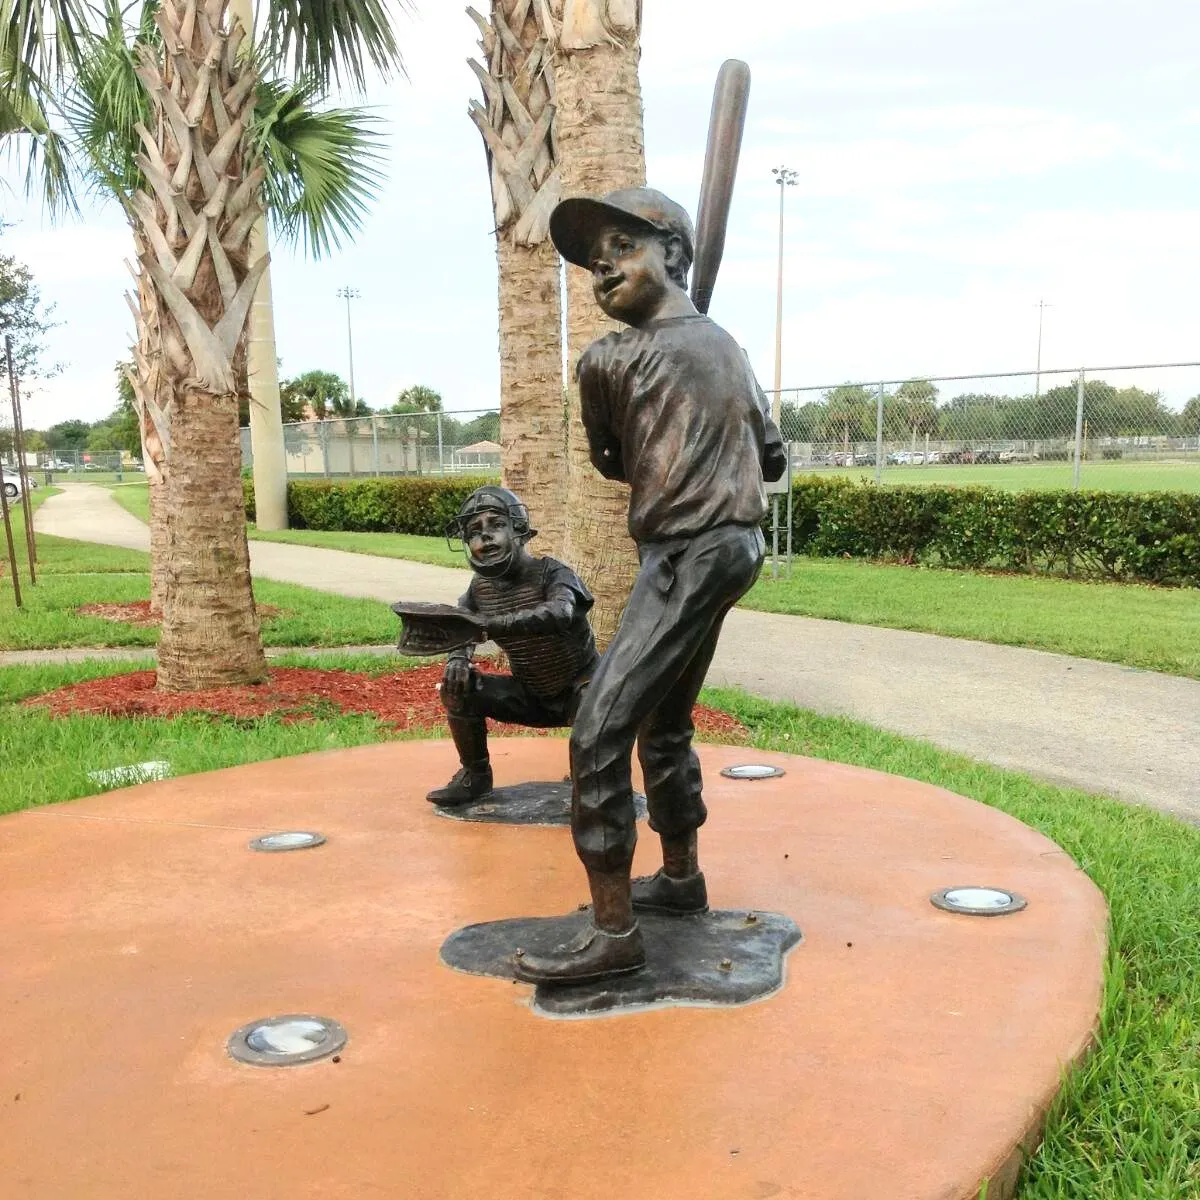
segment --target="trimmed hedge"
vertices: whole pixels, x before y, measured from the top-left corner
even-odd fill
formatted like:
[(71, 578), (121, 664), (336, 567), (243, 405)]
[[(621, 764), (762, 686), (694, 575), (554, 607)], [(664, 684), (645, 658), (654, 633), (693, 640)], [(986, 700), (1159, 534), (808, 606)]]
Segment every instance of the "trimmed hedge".
[[(1050, 491), (1006, 492), (987, 487), (891, 486), (882, 488), (837, 477), (806, 476), (793, 484), (793, 538), (796, 551), (815, 556), (840, 556), (974, 569), (985, 569), (1200, 587), (1200, 496), (1175, 492), (1127, 493)], [(468, 495), (489, 480), (485, 477), (410, 477), (288, 483), (289, 522), (295, 528), (440, 535)], [(248, 518), (254, 519), (252, 485), (244, 481)]]
[(1171, 492), (1132, 493), (1051, 491), (1006, 492), (986, 487), (891, 486), (883, 488), (842, 479), (810, 476), (798, 479), (793, 486), (793, 537), (796, 548), (811, 555), (858, 557), (974, 569), (985, 569), (1200, 587), (1200, 495)]
[[(479, 487), (496, 481), (485, 477), (399, 476), (350, 480), (290, 481), (287, 487), (289, 524), (291, 528), (364, 532), (395, 532), (440, 537), (467, 497)], [(252, 481), (244, 482), (247, 518), (253, 520), (254, 510)]]

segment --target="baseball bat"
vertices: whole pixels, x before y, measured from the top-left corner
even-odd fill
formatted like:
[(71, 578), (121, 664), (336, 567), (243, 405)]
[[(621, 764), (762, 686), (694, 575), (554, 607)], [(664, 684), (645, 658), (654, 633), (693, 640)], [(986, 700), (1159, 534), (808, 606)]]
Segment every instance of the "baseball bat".
[(721, 65), (714, 90), (697, 217), (697, 227), (691, 290), (691, 300), (699, 312), (707, 314), (723, 254), (727, 225), (749, 97), (750, 73), (748, 64), (731, 58)]

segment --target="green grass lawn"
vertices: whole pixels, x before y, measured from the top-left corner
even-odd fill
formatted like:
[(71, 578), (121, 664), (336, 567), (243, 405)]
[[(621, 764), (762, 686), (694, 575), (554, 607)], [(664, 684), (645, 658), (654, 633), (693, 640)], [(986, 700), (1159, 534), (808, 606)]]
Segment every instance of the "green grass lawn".
[[(149, 523), (149, 498), (148, 483), (144, 477), (120, 483), (111, 482), (107, 484), (115, 500), (130, 513), (147, 524)], [(93, 482), (89, 479), (83, 482)]]
[[(1110, 904), (1112, 935), (1097, 1050), (1069, 1080), (1048, 1121), (1045, 1143), (1025, 1169), (1019, 1200), (1172, 1200), (1200, 1194), (1200, 974), (1194, 967), (1200, 940), (1200, 831), (1151, 811), (1039, 782), (844, 719), (827, 718), (726, 690), (708, 690), (701, 699), (742, 719), (757, 746), (875, 768), (931, 782), (1010, 813), (1056, 840), (1103, 890)], [(328, 717), (285, 725), (277, 717), (251, 720), (59, 718), (13, 704), (19, 699), (81, 679), (140, 667), (95, 663), (0, 670), (0, 812), (77, 797), (95, 791), (87, 771), (151, 760), (167, 760), (177, 775), (314, 750), (362, 744), (399, 736), (368, 717)], [(395, 664), (341, 655), (322, 664), (360, 669), (391, 670)]]
[[(246, 530), (250, 539), (350, 551), (425, 563), (438, 566), (465, 567), (466, 563), (463, 553), (451, 551), (444, 539), (392, 533), (363, 533), (308, 530), (262, 531), (250, 522)], [(148, 485), (144, 481), (111, 485), (110, 489), (117, 502), (133, 515), (148, 523), (149, 518)]]
[[(283, 718), (213, 719), (197, 715), (166, 719), (118, 719), (86, 714), (52, 718), (43, 711), (18, 705), (20, 699), (82, 680), (146, 669), (146, 662), (115, 663), (95, 660), (71, 665), (0, 668), (0, 768), (6, 783), (0, 794), (0, 813), (95, 793), (99, 787), (87, 775), (91, 771), (148, 761), (167, 760), (176, 776), (250, 762), (407, 736), (383, 727), (373, 716), (320, 716), (315, 720), (287, 723)], [(395, 669), (395, 660), (374, 664), (377, 669)], [(314, 666), (310, 658), (297, 663)]]
[[(51, 481), (55, 484), (66, 482), (94, 483), (104, 485), (129, 481), (140, 481), (144, 484), (146, 477), (144, 471), (124, 470), (120, 472), (112, 470), (79, 470), (51, 472)], [(37, 469), (39, 481), (44, 477), (43, 469)]]
[[(961, 486), (990, 486), (1009, 491), (1055, 489), (1070, 489), (1073, 485), (1073, 465), (1069, 462), (969, 465), (884, 466), (883, 477), (884, 484), (927, 484)], [(1125, 463), (1117, 461), (1088, 461), (1081, 466), (1081, 485), (1084, 489), (1112, 491), (1154, 491), (1167, 490), (1200, 492), (1200, 462)], [(861, 481), (875, 481), (875, 468), (867, 466), (848, 468), (797, 468), (800, 474), (843, 475)]]
[(254, 540), (277, 542), (328, 548), (409, 560), (440, 566), (465, 568), (467, 564), (464, 553), (452, 551), (444, 539), (395, 533), (367, 533), (309, 530), (261, 531), (252, 525), (248, 529), (248, 536)]
[(1187, 676), (1200, 679), (1200, 589), (1171, 589), (888, 565), (860, 561), (804, 557), (794, 560), (791, 578), (770, 579), (770, 563), (742, 606), (754, 609), (934, 633), (1052, 651)]
[[(148, 553), (38, 535), (39, 583), (30, 587), (27, 573), (22, 565), (22, 609), (17, 611), (6, 573), (0, 584), (0, 649), (28, 649), (87, 646), (154, 646), (158, 639), (158, 628), (134, 626), (74, 612), (80, 606), (99, 603), (123, 603), (149, 599)], [(280, 615), (263, 620), (262, 637), (266, 646), (340, 646), (394, 642), (399, 624), (386, 605), (367, 599), (343, 597), (291, 584), (260, 580), (254, 584), (256, 601), (280, 609)], [(14, 522), (14, 535), (23, 548), (23, 523)]]
[[(742, 605), (754, 609), (939, 634), (1057, 652), (1200, 679), (1200, 591), (922, 568), (850, 560), (796, 558), (791, 579), (771, 580), (768, 568)], [(396, 534), (293, 530), (277, 533), (252, 532), (250, 537), (461, 567), (463, 556), (450, 551), (443, 539)], [(132, 512), (144, 518), (145, 483), (113, 486), (113, 494)], [(1030, 468), (1020, 466), (974, 469), (1022, 472)]]

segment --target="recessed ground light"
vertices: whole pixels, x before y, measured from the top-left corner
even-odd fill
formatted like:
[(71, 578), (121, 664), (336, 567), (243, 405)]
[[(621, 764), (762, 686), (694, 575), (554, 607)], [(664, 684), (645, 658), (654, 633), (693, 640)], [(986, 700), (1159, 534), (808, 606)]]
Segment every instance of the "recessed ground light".
[(756, 763), (736, 764), (721, 770), (721, 775), (728, 778), (742, 780), (757, 780), (782, 776), (786, 773), (783, 769), (765, 764)]
[(934, 906), (945, 911), (962, 914), (987, 916), (1002, 915), (1023, 910), (1027, 905), (1027, 899), (1010, 890), (976, 886), (959, 886), (940, 890), (932, 895), (930, 899)]
[(249, 844), (250, 849), (266, 852), (280, 852), (310, 848), (324, 844), (326, 840), (325, 836), (317, 832), (305, 831), (282, 831), (271, 833), (252, 840)]
[(235, 1031), (228, 1040), (227, 1047), (229, 1054), (238, 1061), (254, 1065), (285, 1066), (313, 1061), (335, 1053), (346, 1044), (347, 1034), (343, 1026), (331, 1019), (307, 1014), (288, 1014), (252, 1022)]

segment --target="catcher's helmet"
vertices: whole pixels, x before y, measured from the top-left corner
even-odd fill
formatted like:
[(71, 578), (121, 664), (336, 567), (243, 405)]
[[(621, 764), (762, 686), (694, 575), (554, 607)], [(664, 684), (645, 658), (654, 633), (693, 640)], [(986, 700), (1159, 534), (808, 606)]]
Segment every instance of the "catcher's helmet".
[(513, 553), (498, 562), (482, 563), (474, 557), (467, 546), (466, 527), (472, 517), (486, 511), (499, 513), (507, 517), (511, 525), (514, 541), (519, 547), (536, 535), (537, 530), (532, 528), (526, 506), (514, 492), (497, 485), (485, 485), (471, 494), (464, 503), (456, 517), (448, 523), (445, 533), (451, 549), (458, 549), (456, 542), (466, 549), (472, 569), (490, 578), (505, 575), (513, 563)]

